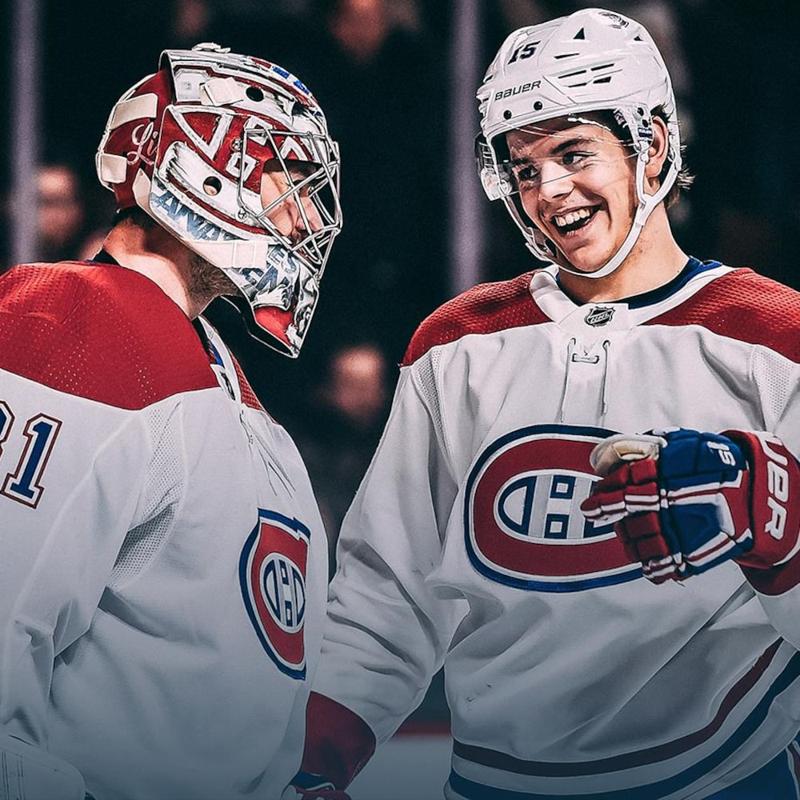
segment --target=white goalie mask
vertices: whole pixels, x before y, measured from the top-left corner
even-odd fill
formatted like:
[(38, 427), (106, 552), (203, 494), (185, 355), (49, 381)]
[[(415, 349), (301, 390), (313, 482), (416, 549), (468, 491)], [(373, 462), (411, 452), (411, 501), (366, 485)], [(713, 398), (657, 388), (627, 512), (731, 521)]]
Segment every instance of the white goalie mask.
[[(507, 37), (487, 71), (477, 95), (482, 129), (475, 146), (481, 182), (489, 200), (501, 199), (523, 235), (530, 250), (541, 259), (557, 263), (564, 271), (590, 278), (602, 278), (617, 269), (631, 251), (652, 211), (665, 198), (681, 170), (680, 138), (673, 90), (667, 69), (654, 42), (642, 25), (617, 13), (590, 8), (547, 23), (521, 28)], [(585, 121), (579, 115), (609, 111), (630, 137), (636, 161), (635, 180), (637, 203), (629, 233), (615, 254), (591, 273), (571, 269), (552, 241), (534, 225), (522, 207), (510, 166), (506, 137), (507, 132), (559, 118), (575, 118), (576, 123)], [(668, 162), (657, 191), (651, 195), (646, 192), (646, 167), (653, 138), (653, 110), (661, 109), (668, 127)]]
[[(194, 252), (224, 272), (242, 294), (227, 298), (242, 311), (251, 333), (262, 342), (291, 357), (298, 356), (319, 296), (319, 284), (334, 238), (341, 231), (342, 219), (339, 197), (339, 149), (328, 133), (325, 117), (313, 96), (301, 81), (281, 67), (261, 59), (234, 54), (214, 44), (202, 44), (191, 50), (172, 50), (162, 53), (158, 72), (142, 80), (122, 96), (112, 110), (96, 158), (100, 182), (114, 192), (119, 210), (138, 206)], [(291, 207), (295, 220), (291, 235), (274, 223), (276, 209)], [(272, 193), (264, 208), (262, 178), (268, 170)]]

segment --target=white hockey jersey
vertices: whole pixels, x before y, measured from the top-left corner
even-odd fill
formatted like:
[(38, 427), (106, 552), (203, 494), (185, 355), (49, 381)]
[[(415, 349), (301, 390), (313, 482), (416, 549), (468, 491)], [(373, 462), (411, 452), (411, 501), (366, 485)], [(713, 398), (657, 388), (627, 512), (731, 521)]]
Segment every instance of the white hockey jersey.
[[(561, 291), (554, 268), (474, 289), (442, 307), (421, 325), (408, 350), (386, 432), (344, 524), (315, 691), (357, 713), (382, 743), (421, 699), (430, 678), (443, 663), (455, 742), (446, 797), (474, 800), (701, 798), (750, 774), (787, 746), (800, 727), (800, 559), (760, 577), (758, 594), (733, 562), (680, 584), (651, 585), (627, 559), (611, 527), (594, 527), (578, 510), (596, 479), (587, 460), (594, 445), (609, 434), (675, 426), (715, 431), (731, 428), (772, 431), (800, 455), (800, 296), (752, 272), (694, 260), (668, 285), (624, 302), (577, 305)], [(328, 734), (320, 723), (309, 740), (316, 747)]]
[(298, 767), (303, 740), (305, 704), (319, 649), (327, 584), (327, 549), (323, 527), (300, 456), (285, 431), (267, 416), (219, 337), (207, 324), (198, 329), (150, 279), (113, 264), (68, 263), (15, 267), (0, 278), (0, 619), (0, 721), (6, 731), (74, 764), (97, 800), (278, 798)]

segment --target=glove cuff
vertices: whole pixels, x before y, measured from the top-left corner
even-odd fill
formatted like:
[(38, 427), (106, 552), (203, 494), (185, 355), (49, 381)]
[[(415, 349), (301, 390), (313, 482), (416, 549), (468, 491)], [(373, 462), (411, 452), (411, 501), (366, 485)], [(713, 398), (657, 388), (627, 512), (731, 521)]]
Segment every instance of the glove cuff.
[(750, 477), (750, 515), (754, 544), (750, 551), (737, 559), (751, 585), (763, 594), (779, 594), (800, 583), (800, 536), (800, 466), (795, 458), (776, 437), (761, 433), (731, 430), (723, 432), (741, 447), (747, 460)]
[(305, 749), (301, 768), (304, 772), (327, 776), (340, 789), (345, 789), (374, 753), (376, 745), (375, 735), (362, 718), (341, 704), (319, 693), (312, 692), (309, 698), (306, 715), (307, 728)]

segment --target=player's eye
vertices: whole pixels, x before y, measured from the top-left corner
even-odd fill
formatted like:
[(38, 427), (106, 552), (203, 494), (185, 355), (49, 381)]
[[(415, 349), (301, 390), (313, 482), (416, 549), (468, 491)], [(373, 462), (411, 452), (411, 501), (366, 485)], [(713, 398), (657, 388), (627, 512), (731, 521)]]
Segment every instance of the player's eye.
[(587, 165), (587, 160), (594, 154), (586, 151), (567, 151), (561, 155), (562, 162), (566, 167), (575, 168), (581, 167)]
[(515, 180), (518, 185), (530, 184), (536, 182), (539, 177), (539, 170), (532, 164), (521, 164), (514, 166), (513, 173)]

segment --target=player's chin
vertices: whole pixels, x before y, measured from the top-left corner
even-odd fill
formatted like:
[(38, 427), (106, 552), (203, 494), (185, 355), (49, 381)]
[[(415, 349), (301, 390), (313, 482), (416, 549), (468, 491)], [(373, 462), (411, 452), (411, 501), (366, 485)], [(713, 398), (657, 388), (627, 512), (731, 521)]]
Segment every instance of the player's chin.
[(551, 229), (539, 227), (557, 253), (553, 261), (559, 266), (588, 275), (602, 268), (611, 258), (616, 251), (614, 247), (609, 246), (609, 238), (605, 236), (590, 236), (580, 231), (565, 235)]
[(559, 265), (583, 274), (590, 275), (600, 269), (610, 260), (612, 253), (606, 253), (606, 249), (597, 249), (590, 247), (581, 247), (579, 248), (567, 248), (561, 251), (561, 256), (559, 260)]

